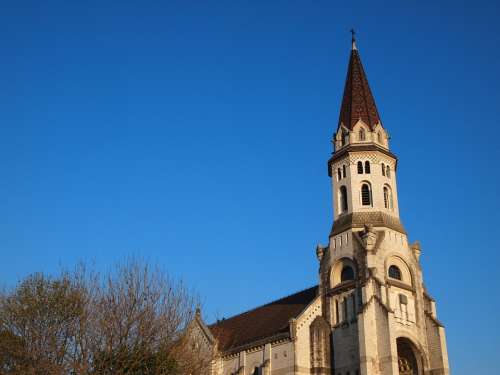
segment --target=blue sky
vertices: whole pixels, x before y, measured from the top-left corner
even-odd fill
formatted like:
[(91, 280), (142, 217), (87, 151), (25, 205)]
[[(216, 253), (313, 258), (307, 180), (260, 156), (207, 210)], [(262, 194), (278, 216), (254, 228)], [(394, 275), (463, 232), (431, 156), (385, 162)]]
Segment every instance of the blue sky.
[(496, 267), (500, 259), (495, 227), (500, 220), (498, 192), (498, 123), (500, 116), (500, 46), (499, 5), (492, 1), (402, 1), (342, 3), (331, 1), (90, 1), (83, 3), (50, 1), (3, 1), (0, 14), (0, 161), (2, 178), (0, 185), (0, 282), (9, 286), (33, 271), (53, 272), (85, 260), (104, 270), (131, 254), (159, 263), (197, 290), (203, 298), (206, 319), (228, 316), (317, 283), (316, 243), (326, 243), (332, 220), (331, 190), (326, 166), (331, 150), (330, 138), (336, 126), (349, 53), (350, 27), (358, 30), (358, 46), (383, 122), (392, 135), (391, 149), (399, 156), (398, 185), (401, 216), (411, 240), (421, 240), (424, 275), (429, 291), (437, 299), (439, 316), (447, 328), (449, 354), (454, 374), (487, 373), (496, 366), (500, 348), (498, 321), (500, 278)]

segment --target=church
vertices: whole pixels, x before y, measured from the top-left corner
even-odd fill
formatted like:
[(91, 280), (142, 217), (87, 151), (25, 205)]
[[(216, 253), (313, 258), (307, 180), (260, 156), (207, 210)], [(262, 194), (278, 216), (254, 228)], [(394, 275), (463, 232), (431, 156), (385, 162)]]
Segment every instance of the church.
[(319, 272), (317, 285), (235, 316), (206, 325), (198, 313), (195, 320), (198, 335), (215, 355), (210, 368), (211, 375), (278, 375), (297, 374), (370, 375), (438, 375), (449, 374), (445, 330), (436, 313), (436, 303), (426, 289), (419, 260), (422, 251), (418, 242), (409, 243), (407, 233), (399, 217), (397, 182), (397, 156), (391, 152), (388, 134), (380, 118), (353, 36), (346, 80), (337, 128), (332, 140), (334, 152), (328, 162), (328, 174), (331, 178), (334, 210), (334, 216), (327, 246), (317, 246), (316, 251)]

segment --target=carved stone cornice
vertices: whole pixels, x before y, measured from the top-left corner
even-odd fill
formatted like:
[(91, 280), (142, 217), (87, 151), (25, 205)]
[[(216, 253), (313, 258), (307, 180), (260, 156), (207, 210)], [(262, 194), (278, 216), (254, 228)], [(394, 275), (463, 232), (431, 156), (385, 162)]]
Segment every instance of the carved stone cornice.
[(410, 285), (394, 279), (387, 278), (386, 281), (386, 282), (388, 285), (396, 287), (410, 291), (413, 293), (417, 292), (416, 291), (414, 287)]
[(331, 165), (337, 160), (348, 154), (353, 152), (376, 151), (380, 152), (386, 155), (395, 160), (395, 170), (397, 166), (397, 156), (392, 153), (388, 150), (374, 143), (369, 144), (351, 144), (345, 147), (334, 153), (328, 162), (328, 173), (331, 178), (332, 174), (332, 170)]
[(332, 288), (328, 290), (326, 294), (329, 296), (335, 295), (343, 292), (349, 290), (354, 289), (356, 286), (356, 281), (352, 280), (348, 281), (345, 281)]

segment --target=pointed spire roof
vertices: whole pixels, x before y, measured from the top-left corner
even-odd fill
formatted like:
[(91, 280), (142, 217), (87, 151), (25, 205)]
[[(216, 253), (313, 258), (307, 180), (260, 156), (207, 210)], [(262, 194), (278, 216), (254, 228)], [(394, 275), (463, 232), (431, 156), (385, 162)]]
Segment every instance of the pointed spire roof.
[(351, 31), (353, 35), (352, 40), (352, 45), (343, 97), (341, 106), (338, 127), (342, 124), (346, 127), (351, 130), (360, 119), (372, 129), (374, 128), (377, 123), (381, 122), (375, 102), (374, 98), (371, 92), (366, 75), (364, 71), (356, 44), (353, 31)]

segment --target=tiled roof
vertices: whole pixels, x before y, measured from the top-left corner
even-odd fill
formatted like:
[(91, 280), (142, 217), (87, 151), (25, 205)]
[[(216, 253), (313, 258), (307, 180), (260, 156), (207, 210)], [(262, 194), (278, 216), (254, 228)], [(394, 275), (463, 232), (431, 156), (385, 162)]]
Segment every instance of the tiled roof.
[(340, 113), (338, 127), (342, 124), (346, 127), (351, 130), (358, 121), (360, 119), (373, 129), (378, 122), (381, 122), (375, 102), (374, 98), (371, 92), (366, 75), (363, 68), (358, 50), (353, 43), (353, 48), (351, 52), (346, 80)]
[(314, 300), (317, 295), (318, 286), (307, 289), (238, 315), (225, 319), (219, 321), (209, 327), (214, 337), (218, 340), (219, 348), (222, 352), (226, 352), (232, 349), (249, 344), (272, 336), (289, 333), (289, 320), (296, 317)]

